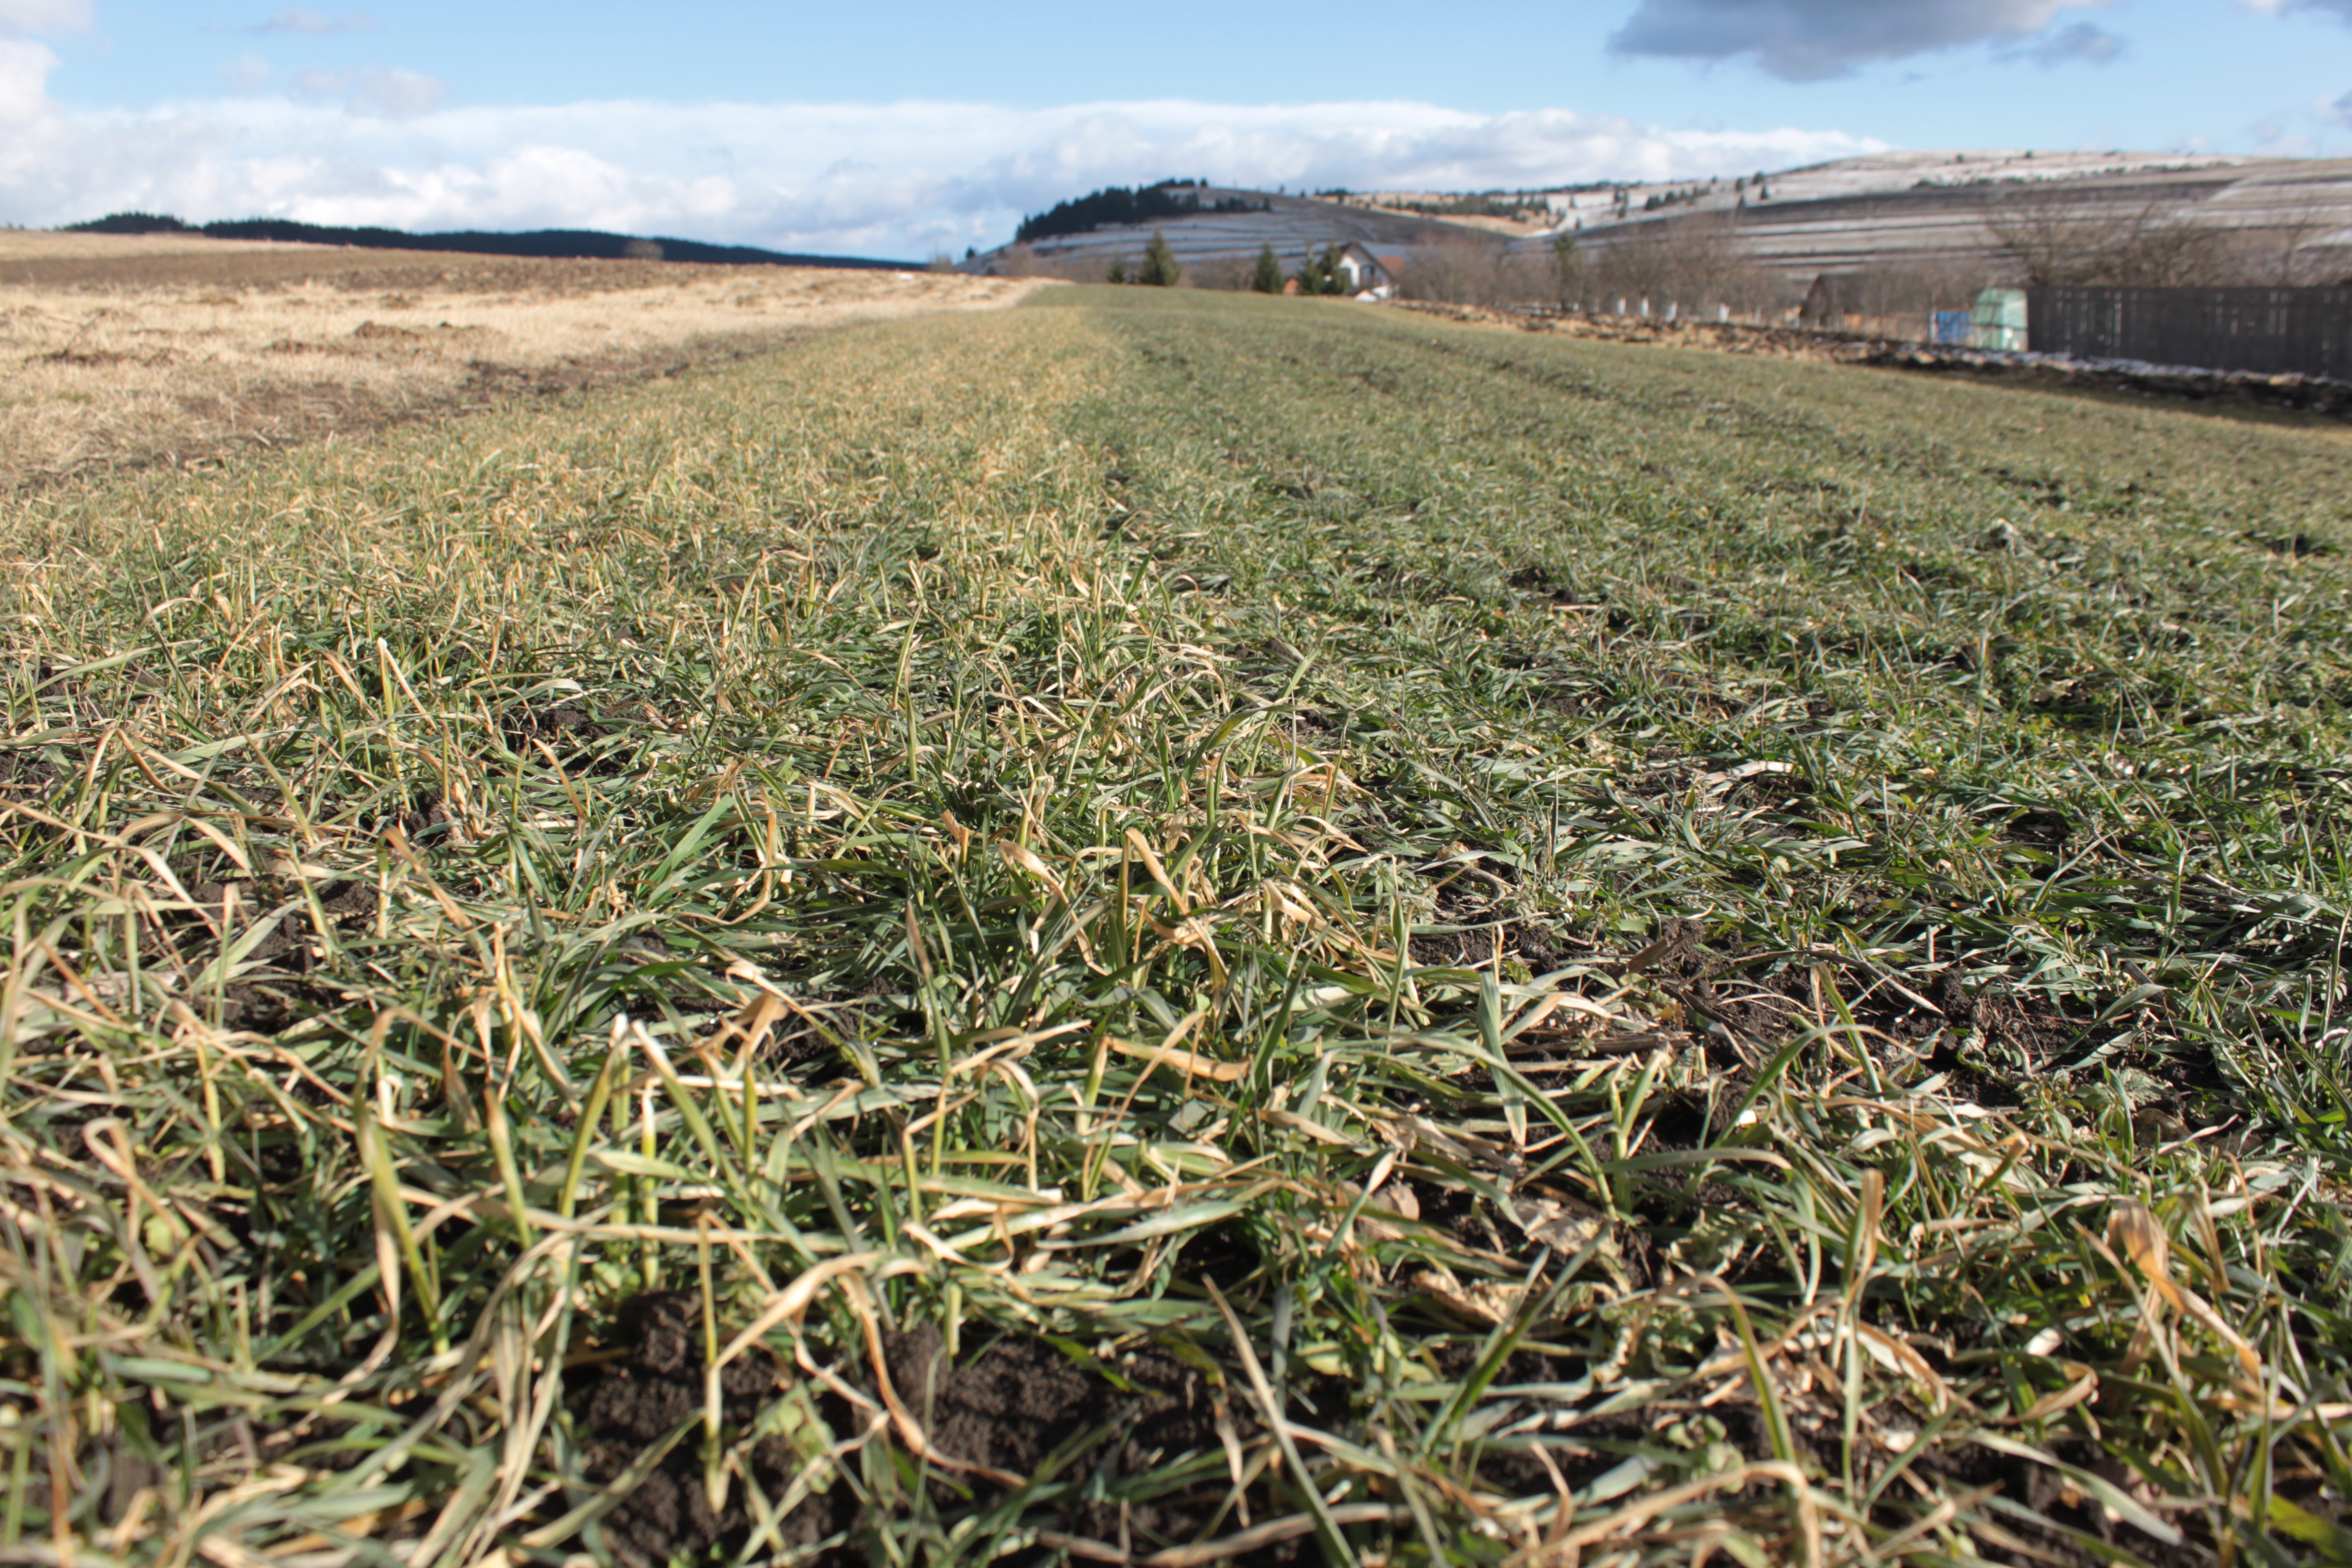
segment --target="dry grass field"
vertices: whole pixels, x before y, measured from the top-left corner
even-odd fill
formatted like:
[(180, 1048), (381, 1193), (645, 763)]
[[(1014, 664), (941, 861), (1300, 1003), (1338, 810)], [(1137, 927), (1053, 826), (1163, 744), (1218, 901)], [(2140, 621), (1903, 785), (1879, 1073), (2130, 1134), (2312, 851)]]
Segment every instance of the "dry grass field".
[(265, 254), (325, 248), (285, 247), (257, 241), (215, 240), (200, 235), (171, 234), (135, 236), (58, 232), (9, 228), (0, 230), (0, 278), (20, 281), (26, 268), (37, 271), (59, 265), (152, 266), (162, 264), (164, 258), (177, 258), (183, 265), (186, 257)]
[(1039, 284), (923, 274), (626, 261), (555, 260), (220, 241), (175, 236), (122, 237), (0, 231), (0, 362), (11, 368), (0, 398), (0, 489), (43, 484), (77, 470), (204, 459), (236, 444), (271, 446), (352, 433), (398, 419), (479, 406), (505, 395), (566, 392), (764, 349), (797, 332), (840, 322), (1011, 303)]

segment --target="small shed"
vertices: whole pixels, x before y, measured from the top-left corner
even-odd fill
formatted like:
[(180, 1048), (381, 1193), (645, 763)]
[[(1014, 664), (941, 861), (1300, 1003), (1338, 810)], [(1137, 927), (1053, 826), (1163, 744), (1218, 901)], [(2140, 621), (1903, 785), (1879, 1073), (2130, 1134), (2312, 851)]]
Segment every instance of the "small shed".
[(1971, 332), (1975, 348), (2008, 352), (2022, 352), (2028, 348), (2028, 298), (2025, 290), (2018, 289), (1987, 288), (1978, 295), (1972, 312)]

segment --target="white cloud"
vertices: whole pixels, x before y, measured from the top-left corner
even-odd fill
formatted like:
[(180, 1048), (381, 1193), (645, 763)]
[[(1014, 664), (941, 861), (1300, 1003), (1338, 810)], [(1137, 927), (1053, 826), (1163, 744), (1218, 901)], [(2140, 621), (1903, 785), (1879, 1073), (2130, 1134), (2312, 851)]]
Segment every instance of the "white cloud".
[(295, 78), (296, 88), (303, 96), (316, 100), (340, 100), (355, 114), (404, 121), (424, 115), (438, 108), (446, 97), (446, 84), (431, 76), (404, 69), (371, 67), (347, 71), (305, 70)]
[(44, 36), (88, 30), (91, 22), (91, 0), (0, 0), (0, 36)]
[(1787, 166), (1880, 149), (1884, 144), (1838, 132), (1788, 129), (1746, 132), (1661, 131), (1629, 120), (1556, 110), (1484, 115), (1413, 102), (1226, 107), (1178, 100), (1090, 104), (1036, 110), (932, 101), (888, 105), (585, 103), (523, 108), (416, 108), (433, 88), (338, 74), (311, 81), (318, 96), (221, 100), (132, 113), (79, 115), (42, 107), (28, 132), (0, 138), (0, 221), (49, 225), (128, 209), (173, 212), (193, 221), (259, 216), (411, 228), (582, 226), (814, 251), (909, 257), (1003, 242), (1020, 216), (1101, 184), (1192, 175), (1270, 188), (1508, 188), (1603, 178), (1670, 178)]
[(373, 18), (362, 13), (352, 12), (339, 18), (331, 18), (317, 12), (299, 8), (289, 8), (277, 11), (266, 21), (253, 25), (247, 31), (263, 34), (290, 34), (317, 36), (371, 30), (376, 26)]
[[(2020, 40), (2041, 33), (2063, 9), (2105, 4), (2107, 0), (1642, 0), (1639, 9), (1610, 40), (1612, 51), (1714, 61), (1747, 57), (1770, 74), (1790, 80), (1813, 80), (1845, 74), (1863, 62), (1897, 58), (1989, 40)], [(2326, 0), (2351, 5), (2352, 0)]]
[(43, 45), (17, 40), (0, 39), (0, 124), (22, 125), (37, 119), (47, 111), (46, 84), (47, 73), (58, 64), (58, 58)]

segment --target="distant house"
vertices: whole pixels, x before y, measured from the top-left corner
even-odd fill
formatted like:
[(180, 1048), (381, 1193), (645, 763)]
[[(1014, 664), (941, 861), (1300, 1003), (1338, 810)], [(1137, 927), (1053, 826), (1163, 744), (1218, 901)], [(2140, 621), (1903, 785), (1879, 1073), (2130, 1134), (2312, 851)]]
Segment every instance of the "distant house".
[(1353, 297), (1370, 293), (1385, 299), (1387, 291), (1392, 290), (1394, 282), (1393, 269), (1361, 243), (1351, 241), (1344, 246), (1338, 259), (1338, 268), (1346, 280), (1346, 292)]

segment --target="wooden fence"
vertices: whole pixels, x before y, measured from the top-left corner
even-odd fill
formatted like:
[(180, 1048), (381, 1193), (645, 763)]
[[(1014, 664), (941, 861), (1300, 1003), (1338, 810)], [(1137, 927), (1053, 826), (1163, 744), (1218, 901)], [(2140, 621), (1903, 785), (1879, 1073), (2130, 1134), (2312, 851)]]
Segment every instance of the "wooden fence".
[(2053, 287), (2028, 289), (2028, 341), (2031, 351), (2091, 358), (2116, 358), (2213, 370), (2304, 374), (2352, 381), (2352, 287), (2301, 288)]

